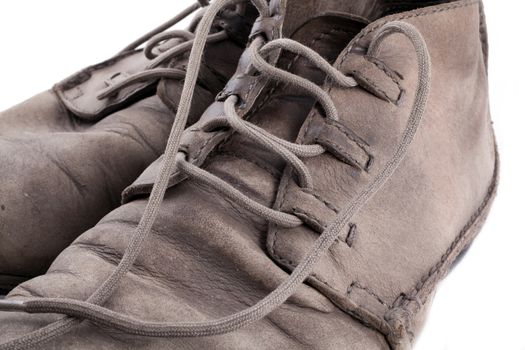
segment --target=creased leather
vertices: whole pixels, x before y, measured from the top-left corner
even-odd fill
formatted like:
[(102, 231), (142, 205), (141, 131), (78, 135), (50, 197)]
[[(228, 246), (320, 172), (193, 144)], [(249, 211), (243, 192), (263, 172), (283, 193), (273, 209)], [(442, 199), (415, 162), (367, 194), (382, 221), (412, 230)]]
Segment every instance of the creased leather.
[[(246, 111), (253, 107), (257, 111), (262, 104), (267, 103), (268, 96), (272, 95), (275, 90), (275, 85), (260, 77), (251, 77), (246, 79), (245, 72), (249, 65), (249, 52), (246, 52), (241, 56), (237, 70), (218, 97), (234, 94), (240, 94), (241, 104), (238, 111), (240, 116), (250, 119), (251, 112), (246, 116)], [(340, 36), (351, 37), (363, 27), (366, 21), (358, 17), (328, 12), (313, 18), (305, 26), (309, 28), (302, 33), (300, 28), (291, 36), (295, 39), (309, 43), (313, 42), (321, 46), (325, 40), (327, 45), (333, 45), (329, 37), (334, 36), (336, 42)], [(202, 165), (211, 150), (225, 139), (231, 133), (220, 131), (210, 132), (201, 130), (201, 126), (213, 118), (221, 116), (223, 112), (223, 103), (219, 101), (210, 106), (196, 124), (185, 131), (181, 143), (181, 147), (187, 154), (190, 161), (197, 165)], [(144, 195), (150, 192), (160, 167), (160, 161), (156, 161), (131, 185), (123, 193), (123, 202), (127, 202), (137, 195)], [(323, 76), (313, 70), (307, 63), (300, 69), (315, 75), (322, 80)], [(175, 173), (171, 176), (170, 185), (173, 186), (182, 179)], [(316, 31), (318, 35), (311, 38), (308, 29), (314, 26), (318, 27)], [(285, 23), (281, 22), (273, 22), (280, 27), (274, 31), (280, 34)], [(276, 0), (272, 3), (273, 11), (278, 11), (280, 6)], [(338, 51), (333, 51), (331, 59), (336, 60)], [(292, 63), (288, 61), (280, 63), (285, 68)], [(295, 102), (291, 101), (292, 113)], [(312, 103), (309, 99), (305, 99), (308, 104)], [(274, 61), (279, 57), (272, 57)], [(282, 110), (287, 110), (285, 106)]]
[(131, 100), (136, 99), (142, 94), (152, 94), (154, 90), (154, 82), (146, 83), (139, 83), (121, 90), (116, 95), (108, 99), (99, 100), (97, 97), (103, 90), (120, 79), (125, 78), (142, 71), (147, 67), (150, 62), (144, 55), (142, 50), (135, 50), (130, 52), (120, 54), (108, 60), (93, 66), (86, 68), (58, 83), (53, 88), (59, 97), (61, 101), (72, 113), (78, 117), (88, 121), (96, 121), (119, 109)]
[[(136, 73), (144, 71), (152, 62), (145, 57), (143, 49), (138, 49), (121, 53), (103, 62), (86, 68), (56, 84), (53, 88), (66, 108), (76, 117), (86, 121), (97, 121), (118, 110), (149, 95), (153, 95), (158, 82), (154, 80), (150, 82), (137, 83), (120, 90), (113, 96), (99, 100), (97, 96), (106, 88)], [(255, 15), (255, 10), (248, 6), (245, 14), (240, 14), (229, 8), (223, 9), (216, 20), (217, 26), (223, 28), (231, 38), (226, 45), (210, 45), (210, 51), (214, 51), (218, 58), (227, 52), (230, 57), (236, 57), (244, 46)], [(202, 85), (209, 87), (211, 91), (217, 91), (221, 89), (227, 79), (231, 76), (232, 72), (225, 74), (224, 70), (231, 69), (232, 64), (228, 59), (216, 59), (214, 64), (218, 66), (200, 78)], [(178, 67), (184, 70), (188, 54), (183, 58), (177, 58), (167, 63), (172, 67)], [(166, 45), (179, 43), (178, 39), (171, 39)], [(215, 74), (215, 77), (210, 77), (210, 74)]]
[[(241, 100), (241, 105), (239, 108), (239, 115), (243, 116), (253, 105), (268, 84), (268, 80), (253, 76), (248, 75), (250, 53), (246, 50), (241, 55), (235, 72), (227, 83), (224, 89), (218, 94), (216, 102), (210, 106), (203, 114), (199, 121), (191, 128), (184, 131), (181, 142), (181, 147), (187, 154), (192, 163), (201, 166), (211, 150), (222, 141), (229, 133), (218, 131), (211, 132), (202, 130), (201, 125), (210, 120), (222, 116), (223, 112), (223, 100), (232, 94), (238, 94)], [(122, 202), (125, 203), (131, 200), (134, 196), (148, 194), (151, 190), (157, 174), (160, 168), (160, 161), (158, 160), (150, 165), (139, 178), (123, 191), (122, 196)], [(272, 9), (276, 14), (275, 18), (282, 19), (272, 22), (276, 27), (271, 31), (276, 38), (281, 35), (283, 22), (282, 17), (278, 15), (280, 9), (280, 5), (279, 1), (272, 1)], [(170, 178), (170, 186), (175, 185), (183, 179), (176, 171)], [(270, 59), (274, 62), (279, 58), (276, 54)]]
[[(119, 290), (106, 305), (117, 310), (152, 320), (187, 321), (221, 316), (251, 305), (273, 289), (287, 275), (267, 254), (264, 247), (267, 225), (263, 220), (247, 213), (213, 191), (190, 181), (184, 181), (169, 189), (152, 234), (137, 264), (125, 278)], [(102, 348), (185, 349), (199, 348), (228, 349), (301, 349), (305, 348), (342, 349), (351, 344), (364, 349), (383, 349), (386, 343), (383, 336), (349, 317), (313, 288), (305, 285), (283, 307), (258, 324), (223, 336), (189, 339), (136, 338), (111, 331), (111, 337), (94, 326), (86, 324), (48, 344), (42, 344), (41, 349), (66, 346), (73, 342), (78, 349)], [(136, 198), (114, 211), (65, 250), (53, 264), (48, 274), (25, 284), (12, 292), (9, 298), (19, 298), (31, 295), (59, 295), (85, 299), (112, 269), (121, 256), (145, 206), (145, 199)], [(246, 191), (263, 204), (271, 206), (274, 200), (282, 165), (274, 164), (267, 153), (238, 135), (231, 135), (204, 163), (204, 168), (233, 183), (240, 189)], [(263, 105), (250, 118), (259, 125), (290, 139), (296, 137), (297, 131), (314, 102), (281, 84), (269, 97), (269, 103)], [(0, 314), (0, 333), (6, 340), (50, 322), (54, 317), (36, 319), (24, 316)], [(362, 28), (352, 22), (347, 25), (354, 30), (337, 32), (332, 36), (324, 36), (311, 45), (334, 61), (343, 46)], [(305, 26), (294, 38), (307, 43), (318, 37), (332, 24), (329, 20), (317, 19), (311, 27)], [(298, 73), (313, 74), (315, 80), (322, 84), (323, 76), (308, 66), (307, 61), (287, 54), (280, 62)], [(290, 122), (294, 122), (294, 128), (282, 128)], [(64, 288), (74, 283), (78, 288)], [(156, 314), (162, 304), (162, 312)]]
[[(410, 6), (422, 9), (381, 18), (396, 7), (408, 4), (389, 1), (355, 1), (345, 7), (346, 1), (287, 1), (279, 2), (284, 13), (283, 33), (294, 27), (291, 37), (315, 50), (345, 73), (355, 69), (349, 58), (364, 54), (374, 34), (387, 22), (400, 19), (415, 25), (428, 43), (432, 60), (431, 93), (424, 121), (405, 160), (384, 188), (362, 209), (314, 271), (313, 275), (286, 303), (258, 323), (221, 336), (173, 339), (132, 337), (86, 323), (40, 348), (45, 350), (72, 345), (82, 350), (99, 348), (180, 349), (309, 349), (403, 350), (411, 348), (413, 339), (418, 333), (437, 282), (478, 231), (493, 197), (496, 154), (489, 114), (483, 37), (480, 33), (479, 2), (466, 0), (447, 2), (432, 8), (429, 2), (410, 2)], [(324, 85), (338, 108), (341, 126), (331, 131), (339, 146), (357, 160), (354, 164), (335, 148), (322, 155), (305, 160), (314, 180), (314, 190), (302, 190), (282, 159), (239, 134), (201, 129), (199, 122), (186, 131), (183, 149), (191, 160), (264, 205), (292, 212), (304, 219), (305, 224), (295, 229), (277, 229), (206, 186), (174, 177), (144, 250), (105, 307), (150, 321), (183, 322), (214, 319), (248, 307), (272, 291), (285, 278), (341, 207), (371, 180), (390, 157), (401, 137), (415, 93), (417, 69), (412, 46), (402, 35), (388, 37), (375, 62), (380, 62), (388, 72), (396, 72), (402, 94), (397, 103), (380, 98), (364, 85), (349, 89), (338, 88), (327, 81)], [(7, 298), (22, 299), (33, 296), (68, 297), (85, 300), (116, 267), (143, 212), (147, 200), (136, 194), (123, 197), (128, 202), (105, 217), (99, 224), (81, 236), (57, 258), (46, 275), (26, 283), (13, 291)], [(251, 102), (254, 110), (243, 118), (287, 141), (315, 140), (324, 126), (320, 121), (322, 116), (314, 100), (283, 84), (267, 84)], [(0, 333), (9, 340), (54, 321), (54, 315), (33, 316), (0, 313)], [(321, 85), (326, 78), (304, 59), (283, 52), (276, 64)], [(376, 20), (363, 29), (363, 24), (344, 16), (325, 15), (336, 8)], [(157, 166), (153, 164), (130, 189), (145, 193)], [(207, 111), (202, 118), (213, 118), (221, 113), (222, 103), (216, 102)], [(389, 85), (393, 76), (378, 74), (378, 83)], [(365, 153), (373, 159), (364, 170)], [(322, 14), (309, 19), (308, 13)]]
[[(379, 20), (357, 37), (341, 55), (336, 66), (345, 72), (352, 71), (353, 56), (364, 50), (376, 32), (384, 22), (400, 19), (415, 25), (425, 38), (431, 55), (432, 67), (431, 92), (423, 124), (401, 167), (382, 190), (361, 211), (353, 221), (358, 230), (351, 248), (342, 242), (336, 243), (315, 270), (312, 281), (318, 289), (343, 308), (354, 307), (356, 302), (348, 292), (349, 287), (357, 283), (370, 292), (368, 302), (359, 301), (359, 308), (375, 313), (378, 300), (396, 310), (404, 295), (410, 293), (445, 256), (450, 247), (492, 190), (495, 168), (495, 149), (488, 107), (486, 72), (480, 36), (478, 2), (461, 1), (432, 8), (425, 8)], [(350, 106), (340, 110), (341, 121), (367, 143), (374, 156), (374, 161), (368, 172), (363, 172), (331, 155), (325, 155), (305, 161), (314, 177), (316, 196), (338, 208), (358, 193), (384, 164), (399, 140), (413, 100), (417, 67), (414, 54), (407, 40), (395, 35), (384, 44), (378, 59), (403, 78), (399, 81), (403, 94), (397, 105), (384, 101), (360, 89), (349, 90), (328, 86), (328, 90), (338, 106)], [(268, 241), (268, 251), (281, 265), (292, 268), (303, 256), (319, 234), (307, 227), (292, 229), (271, 229)], [(287, 209), (295, 197), (295, 186), (287, 186), (290, 174), (281, 184), (277, 208)], [(416, 312), (403, 322), (411, 338), (421, 325)], [(323, 202), (312, 204), (304, 203), (302, 210), (308, 216), (319, 215), (319, 208)], [(309, 139), (311, 123), (306, 121), (299, 140)], [(391, 340), (394, 347), (402, 340), (396, 334)], [(420, 302), (425, 303), (428, 295), (420, 294)], [(389, 326), (382, 331), (395, 333)], [(316, 118), (315, 110), (310, 117), (310, 121)], [(455, 35), (456, 40), (450, 41), (450, 35)], [(377, 317), (383, 319), (385, 314), (379, 313)]]
[[(61, 83), (52, 91), (47, 91), (0, 114), (0, 249), (0, 287), (11, 288), (11, 283), (3, 284), (3, 276), (19, 276), (26, 279), (44, 273), (56, 256), (80, 234), (94, 225), (105, 215), (119, 205), (121, 191), (134, 181), (148, 165), (160, 156), (164, 148), (177, 108), (183, 82), (179, 80), (166, 80), (161, 82), (155, 95), (156, 83), (152, 87), (149, 97), (144, 95), (140, 84), (124, 90), (109, 100), (97, 101), (96, 96), (101, 88), (106, 87), (105, 79), (117, 72), (133, 73), (142, 69), (147, 62), (142, 52), (124, 54), (103, 64), (87, 69), (82, 73)], [(245, 45), (239, 46), (237, 38), (208, 44), (203, 62), (207, 67), (200, 75), (188, 123), (194, 123), (214, 99), (217, 93), (234, 71)], [(255, 18), (255, 10), (248, 6), (242, 21), (231, 13), (216, 20), (223, 24), (230, 19), (236, 22), (231, 27), (242, 25), (247, 28), (237, 30), (237, 36), (243, 34), (245, 43), (248, 38), (250, 24)], [(171, 66), (184, 70), (189, 53), (172, 59)], [(128, 106), (134, 100), (129, 93), (140, 89), (140, 100)], [(70, 99), (75, 90), (83, 90), (83, 95), (68, 102), (63, 98)], [(88, 110), (80, 111), (85, 105)], [(122, 97), (123, 104), (117, 101)]]

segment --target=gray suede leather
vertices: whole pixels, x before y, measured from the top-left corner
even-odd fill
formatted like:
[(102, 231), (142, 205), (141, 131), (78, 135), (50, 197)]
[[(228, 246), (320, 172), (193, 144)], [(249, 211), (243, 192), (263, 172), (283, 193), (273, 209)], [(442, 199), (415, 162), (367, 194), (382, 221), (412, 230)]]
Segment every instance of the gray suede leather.
[[(51, 90), (42, 93), (0, 114), (0, 266), (0, 289), (9, 289), (25, 279), (44, 273), (57, 255), (83, 232), (97, 223), (101, 218), (120, 204), (120, 193), (154, 160), (162, 154), (176, 110), (183, 81), (170, 79), (135, 84), (120, 90), (116, 96), (99, 100), (97, 96), (121, 76), (129, 76), (144, 70), (150, 62), (141, 49), (122, 53), (107, 61), (85, 69), (59, 83)], [(201, 72), (189, 122), (194, 123), (233, 73), (240, 55), (244, 49), (244, 43), (238, 42), (237, 35), (246, 42), (253, 18), (254, 9), (233, 18), (233, 10), (226, 10), (218, 20), (225, 26), (234, 19), (238, 30), (235, 40), (230, 38), (209, 45), (204, 60), (208, 69)], [(171, 68), (184, 69), (188, 56), (187, 52), (168, 62)]]
[[(481, 1), (327, 1), (271, 0), (272, 9), (283, 18), (267, 33), (282, 34), (315, 50), (342, 72), (355, 75), (358, 88), (339, 88), (305, 59), (286, 52), (273, 58), (276, 65), (319, 84), (330, 94), (339, 112), (339, 121), (328, 121), (315, 101), (295, 88), (256, 76), (255, 83), (244, 76), (246, 62), (241, 58), (238, 70), (223, 92), (243, 96), (238, 112), (243, 118), (285, 140), (306, 144), (321, 143), (328, 152), (303, 160), (313, 176), (313, 190), (301, 189), (293, 172), (280, 157), (238, 133), (222, 129), (202, 130), (205, 121), (222, 116), (224, 103), (218, 100), (205, 111), (200, 121), (185, 131), (182, 143), (187, 159), (224, 180), (262, 204), (298, 216), (305, 224), (289, 230), (270, 224), (205, 186), (174, 172), (159, 215), (139, 258), (104, 307), (144, 320), (163, 322), (212, 320), (249, 307), (275, 289), (304, 257), (310, 246), (346, 202), (366, 187), (389, 160), (400, 141), (415, 96), (418, 71), (414, 49), (403, 35), (390, 35), (374, 58), (364, 55), (372, 39), (384, 24), (394, 21), (410, 22), (422, 35), (430, 52), (432, 80), (424, 118), (404, 161), (382, 189), (360, 210), (344, 233), (316, 267), (313, 274), (286, 303), (260, 321), (225, 335), (188, 338), (161, 338), (134, 336), (86, 322), (50, 341), (38, 345), (38, 349), (302, 349), (409, 350), (420, 331), (437, 284), (478, 233), (489, 210), (497, 186), (498, 160), (490, 118), (487, 83), (487, 47)], [(62, 252), (45, 275), (22, 284), (8, 295), (8, 300), (25, 300), (36, 297), (63, 297), (86, 300), (118, 264), (144, 210), (147, 196), (160, 167), (157, 159), (123, 194), (124, 205), (110, 213)], [(0, 338), (7, 342), (49, 324), (61, 316), (0, 313)]]

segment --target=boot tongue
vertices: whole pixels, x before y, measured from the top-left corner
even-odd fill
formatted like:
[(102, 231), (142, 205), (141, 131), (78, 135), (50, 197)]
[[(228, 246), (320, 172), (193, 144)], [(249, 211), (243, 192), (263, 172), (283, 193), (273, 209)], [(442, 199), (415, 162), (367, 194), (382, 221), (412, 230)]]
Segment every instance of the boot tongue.
[[(213, 100), (214, 96), (221, 90), (230, 77), (234, 74), (236, 65), (246, 45), (252, 25), (258, 14), (255, 8), (251, 6), (244, 6), (240, 7), (228, 7), (220, 12), (214, 22), (214, 32), (223, 31), (227, 33), (228, 38), (215, 43), (208, 43), (204, 52), (203, 63), (200, 68), (197, 86), (194, 93), (201, 97), (194, 99), (188, 120), (188, 124), (195, 123)], [(157, 94), (163, 102), (173, 110), (177, 110), (182, 91), (183, 80), (169, 79), (164, 79), (158, 84)], [(169, 67), (186, 71), (190, 50), (184, 54), (175, 57), (169, 62)], [(166, 43), (167, 47), (171, 48), (177, 39)]]
[[(286, 164), (282, 158), (251, 140), (239, 134), (234, 134), (228, 141), (223, 144), (214, 156), (210, 157), (206, 165), (207, 170), (222, 178), (262, 204), (272, 206), (281, 174)], [(271, 85), (255, 104), (247, 118), (251, 123), (259, 126), (273, 134), (288, 141), (294, 141), (304, 121), (316, 102), (299, 89), (290, 86), (285, 83), (276, 83)], [(350, 41), (367, 24), (351, 16), (334, 13), (329, 13), (308, 20), (293, 33), (290, 38), (313, 49), (332, 64)], [(289, 52), (284, 52), (277, 65), (280, 68), (307, 79), (319, 85), (323, 84), (325, 75), (307, 60)]]
[[(311, 18), (301, 26), (292, 34), (290, 38), (314, 50), (331, 63), (335, 62), (340, 53), (357, 34), (367, 25), (366, 21), (359, 17), (344, 13), (330, 12), (319, 16)], [(292, 54), (287, 54), (281, 61), (280, 68), (287, 68), (288, 62), (283, 66), (282, 62), (288, 58), (297, 59), (291, 66), (291, 71), (296, 74), (308, 79), (317, 84), (322, 84), (325, 78), (324, 74), (306, 60), (302, 58), (298, 59)]]

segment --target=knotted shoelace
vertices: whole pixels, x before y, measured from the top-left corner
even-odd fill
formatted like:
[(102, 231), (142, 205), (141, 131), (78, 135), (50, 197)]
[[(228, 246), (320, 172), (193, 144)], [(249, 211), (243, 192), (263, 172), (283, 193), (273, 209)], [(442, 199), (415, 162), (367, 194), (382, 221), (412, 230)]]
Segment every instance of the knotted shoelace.
[[(143, 44), (145, 44), (143, 51), (146, 58), (151, 61), (143, 71), (132, 75), (106, 88), (97, 95), (97, 99), (101, 100), (113, 96), (123, 89), (138, 83), (151, 81), (162, 78), (177, 80), (184, 79), (186, 72), (180, 69), (159, 67), (174, 58), (185, 53), (191, 49), (195, 39), (195, 35), (193, 31), (203, 16), (197, 13), (188, 30), (167, 30), (181, 21), (199, 9), (209, 6), (209, 0), (198, 0), (196, 3), (185, 9), (176, 16), (133, 42), (123, 49), (119, 54), (124, 54), (134, 50)], [(215, 43), (227, 39), (228, 35), (225, 30), (221, 30), (215, 33), (207, 35), (207, 43)], [(166, 44), (163, 49), (159, 48), (161, 44)]]
[[(179, 107), (166, 148), (165, 155), (143, 215), (118, 266), (87, 301), (83, 301), (61, 298), (45, 298), (21, 301), (0, 300), (0, 310), (33, 313), (55, 313), (67, 316), (45, 327), (0, 346), (1, 350), (25, 349), (64, 334), (84, 319), (134, 335), (161, 337), (192, 337), (218, 335), (230, 332), (263, 318), (284, 303), (298, 289), (311, 273), (314, 267), (349, 223), (354, 214), (371, 198), (392, 175), (404, 158), (422, 119), (429, 91), (430, 77), (430, 60), (425, 41), (415, 27), (403, 22), (392, 22), (384, 25), (367, 50), (370, 56), (376, 56), (386, 37), (394, 33), (399, 33), (407, 37), (414, 47), (418, 62), (418, 81), (414, 102), (401, 140), (391, 158), (372, 181), (356, 196), (349, 201), (321, 234), (303, 259), (285, 281), (264, 298), (249, 308), (225, 317), (210, 321), (175, 323), (158, 323), (142, 321), (110, 310), (102, 306), (114, 292), (120, 282), (133, 265), (155, 221), (168, 185), (169, 179), (174, 170), (182, 171), (191, 179), (210, 186), (245, 209), (283, 227), (294, 227), (304, 224), (298, 217), (269, 208), (254, 201), (226, 182), (187, 161), (184, 153), (179, 152), (180, 141), (188, 116), (205, 44), (214, 18), (223, 7), (233, 4), (237, 0), (215, 0), (202, 18), (195, 36)], [(344, 75), (311, 49), (289, 39), (278, 39), (265, 44), (263, 37), (256, 37), (250, 45), (252, 64), (255, 69), (273, 80), (287, 83), (301, 89), (316, 98), (324, 110), (327, 118), (338, 120), (337, 110), (328, 93), (310, 81), (275, 67), (264, 59), (271, 52), (278, 49), (291, 51), (305, 57), (324, 72), (337, 85), (353, 89), (357, 84), (352, 77)], [(320, 155), (326, 151), (322, 146), (297, 144), (283, 140), (240, 118), (236, 111), (238, 97), (230, 96), (224, 103), (225, 116), (209, 122), (205, 127), (212, 129), (218, 126), (226, 126), (247, 137), (256, 141), (259, 145), (277, 153), (292, 166), (302, 187), (312, 188), (312, 178), (307, 167), (301, 159)], [(270, 15), (269, 6), (265, 0), (250, 0), (264, 18)]]

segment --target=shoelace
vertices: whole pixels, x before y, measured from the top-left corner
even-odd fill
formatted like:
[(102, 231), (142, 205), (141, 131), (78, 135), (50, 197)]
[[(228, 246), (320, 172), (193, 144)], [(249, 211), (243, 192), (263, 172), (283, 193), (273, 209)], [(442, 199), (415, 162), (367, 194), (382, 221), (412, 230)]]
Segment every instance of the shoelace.
[[(184, 79), (186, 73), (183, 70), (174, 68), (163, 68), (159, 66), (188, 51), (192, 48), (195, 37), (195, 35), (192, 31), (203, 16), (196, 15), (193, 20), (189, 30), (176, 30), (166, 31), (199, 9), (209, 6), (209, 0), (197, 0), (197, 2), (185, 9), (176, 16), (133, 42), (124, 48), (120, 53), (121, 54), (134, 50), (143, 44), (145, 44), (143, 52), (147, 59), (152, 60), (144, 70), (109, 86), (98, 94), (97, 99), (101, 100), (113, 96), (123, 89), (138, 83), (147, 82), (163, 78), (178, 80)], [(215, 43), (227, 39), (228, 35), (224, 29), (215, 33), (208, 35), (207, 40), (208, 43)], [(164, 48), (163, 52), (154, 52), (159, 49), (159, 45), (163, 43), (168, 43), (173, 40), (169, 48)]]
[[(33, 313), (55, 313), (69, 316), (36, 331), (0, 346), (2, 350), (25, 349), (63, 334), (83, 320), (88, 320), (135, 335), (164, 337), (191, 337), (216, 335), (230, 332), (263, 318), (284, 303), (301, 285), (311, 273), (314, 267), (348, 224), (353, 216), (381, 187), (395, 171), (405, 156), (423, 117), (429, 90), (430, 78), (430, 59), (424, 39), (414, 26), (403, 22), (392, 22), (383, 26), (368, 49), (368, 55), (376, 56), (386, 37), (394, 33), (401, 33), (409, 39), (414, 47), (418, 62), (418, 83), (414, 102), (402, 137), (392, 157), (368, 186), (347, 204), (343, 208), (329, 226), (323, 231), (305, 257), (283, 283), (255, 305), (229, 316), (212, 321), (177, 323), (173, 324), (145, 322), (110, 310), (101, 306), (113, 293), (120, 281), (130, 269), (151, 229), (157, 215), (172, 172), (176, 169), (183, 172), (194, 180), (207, 184), (248, 210), (278, 225), (289, 227), (301, 225), (302, 221), (293, 215), (273, 210), (252, 200), (226, 182), (185, 160), (185, 155), (178, 152), (182, 133), (186, 123), (205, 43), (213, 19), (221, 8), (235, 2), (235, 0), (215, 0), (200, 21), (190, 57), (188, 69), (179, 107), (167, 146), (164, 159), (141, 220), (119, 264), (114, 271), (87, 301), (56, 298), (46, 298), (23, 301), (0, 300), (0, 310)], [(327, 118), (337, 119), (337, 111), (328, 94), (319, 87), (307, 80), (276, 68), (264, 60), (264, 55), (275, 49), (289, 50), (304, 56), (321, 69), (337, 84), (348, 87), (356, 86), (355, 81), (338, 71), (310, 49), (290, 40), (279, 39), (263, 45), (261, 37), (251, 43), (252, 61), (255, 68), (272, 79), (292, 84), (315, 96), (325, 110)], [(257, 141), (260, 145), (276, 152), (293, 166), (303, 187), (310, 187), (312, 181), (307, 168), (299, 158), (317, 156), (325, 151), (320, 145), (301, 145), (282, 140), (239, 117), (235, 108), (238, 97), (232, 96), (225, 101), (225, 117), (209, 123), (209, 128), (219, 125), (229, 126), (238, 132)], [(270, 13), (266, 0), (251, 0), (264, 18)]]

